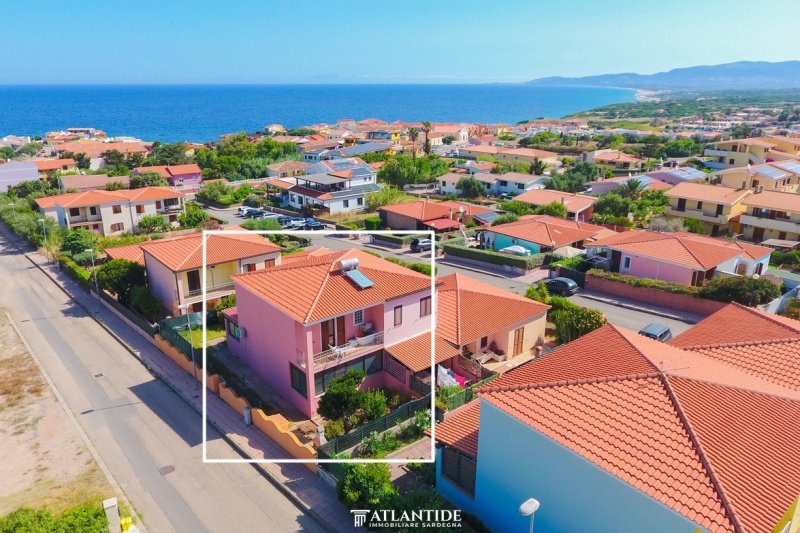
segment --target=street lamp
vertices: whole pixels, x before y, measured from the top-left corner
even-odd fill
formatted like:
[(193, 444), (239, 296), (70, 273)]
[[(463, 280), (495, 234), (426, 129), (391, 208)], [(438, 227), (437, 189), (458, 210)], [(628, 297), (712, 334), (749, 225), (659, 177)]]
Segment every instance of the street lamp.
[(189, 331), (189, 340), (191, 357), (193, 365), (195, 382), (195, 388), (197, 389), (199, 386), (199, 381), (197, 375), (197, 369), (193, 345), (193, 337), (190, 314), (189, 310), (191, 306), (188, 304), (184, 304), (179, 306), (179, 310), (185, 310), (186, 312), (188, 329)]
[(534, 498), (530, 498), (524, 502), (520, 505), (519, 510), (520, 515), (530, 517), (530, 524), (529, 533), (533, 533), (534, 523), (534, 517), (535, 513), (539, 508), (540, 502)]
[(91, 253), (91, 259), (93, 274), (95, 285), (96, 293), (99, 300), (100, 297), (99, 285), (98, 283), (95, 265), (95, 257), (93, 248), (89, 248), (84, 250), (84, 252)]

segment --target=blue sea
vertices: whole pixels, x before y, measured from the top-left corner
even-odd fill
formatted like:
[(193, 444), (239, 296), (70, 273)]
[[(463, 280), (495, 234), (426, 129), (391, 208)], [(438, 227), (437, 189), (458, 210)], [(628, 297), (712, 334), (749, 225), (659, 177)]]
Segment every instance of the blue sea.
[(46, 132), (71, 127), (93, 127), (103, 129), (110, 135), (128, 135), (147, 140), (206, 142), (217, 139), (222, 134), (240, 131), (258, 131), (271, 122), (293, 127), (323, 122), (332, 123), (341, 118), (445, 122), (510, 123), (538, 117), (558, 117), (607, 104), (634, 101), (635, 90), (598, 87), (538, 87), (521, 84), (481, 84), (477, 85), (250, 85), (0, 86), (0, 135), (42, 135)]

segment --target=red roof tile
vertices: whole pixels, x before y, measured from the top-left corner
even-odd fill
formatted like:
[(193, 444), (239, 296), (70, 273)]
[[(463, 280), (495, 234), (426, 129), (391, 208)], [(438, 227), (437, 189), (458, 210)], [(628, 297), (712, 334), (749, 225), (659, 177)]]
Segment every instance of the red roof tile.
[(733, 302), (706, 318), (673, 339), (668, 343), (674, 346), (691, 349), (692, 347), (755, 341), (795, 339), (800, 336), (800, 321), (790, 319), (744, 306)]
[(130, 261), (136, 262), (143, 265), (145, 264), (143, 251), (140, 244), (135, 244), (110, 248), (106, 248), (105, 251), (106, 255), (111, 259), (124, 259)]
[(474, 458), (477, 457), (480, 413), (480, 401), (476, 400), (463, 406), (449, 414), (445, 422), (437, 423), (435, 431), (437, 441), (456, 449)]
[(64, 159), (57, 159), (35, 160), (30, 161), (36, 166), (39, 171), (58, 170), (70, 166), (74, 166), (77, 164), (73, 159), (68, 158)]
[[(258, 234), (235, 234), (215, 233), (207, 234), (206, 241), (206, 265), (214, 265), (278, 252), (282, 249)], [(202, 233), (191, 234), (172, 238), (145, 242), (141, 244), (144, 251), (149, 256), (158, 261), (174, 272), (178, 272), (197, 269), (203, 267), (202, 254)]]
[(563, 203), (569, 212), (574, 213), (578, 213), (590, 207), (598, 199), (594, 197), (552, 190), (542, 189), (535, 189), (524, 192), (513, 199), (537, 206), (546, 205), (555, 202)]
[[(418, 372), (427, 369), (431, 370), (431, 337), (430, 332), (422, 334), (389, 346), (385, 347), (385, 352), (394, 357), (413, 372)], [(435, 363), (437, 364), (447, 360), (460, 354), (460, 350), (449, 343), (437, 335), (435, 338)]]

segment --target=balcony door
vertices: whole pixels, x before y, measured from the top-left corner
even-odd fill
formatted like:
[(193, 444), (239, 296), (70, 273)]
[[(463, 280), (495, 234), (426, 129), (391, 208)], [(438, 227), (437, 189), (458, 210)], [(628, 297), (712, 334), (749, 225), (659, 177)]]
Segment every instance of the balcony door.
[(330, 319), (321, 323), (321, 328), (322, 350), (326, 350), (330, 347), (337, 346), (344, 344), (346, 335), (345, 330), (345, 316), (341, 316), (334, 319)]
[(512, 356), (518, 355), (522, 352), (523, 348), (524, 334), (524, 328), (519, 328), (514, 330), (513, 349)]
[(686, 199), (684, 198), (679, 198), (678, 200), (677, 207), (677, 211), (685, 211), (686, 207)]
[(200, 273), (199, 270), (187, 271), (187, 279), (189, 292), (192, 293), (201, 289)]

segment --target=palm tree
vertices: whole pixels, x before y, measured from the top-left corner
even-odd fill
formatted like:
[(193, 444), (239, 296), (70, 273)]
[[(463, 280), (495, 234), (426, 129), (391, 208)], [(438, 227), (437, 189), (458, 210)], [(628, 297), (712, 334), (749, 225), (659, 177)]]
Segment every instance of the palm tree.
[(633, 200), (638, 200), (644, 190), (644, 186), (640, 180), (633, 179), (629, 179), (625, 181), (617, 188), (621, 196), (630, 198)]
[(416, 155), (416, 141), (418, 137), (419, 130), (415, 127), (411, 127), (410, 129), (409, 127), (409, 136), (412, 141), (412, 158), (415, 159)]
[(530, 173), (539, 176), (543, 175), (546, 169), (546, 164), (538, 158), (534, 158), (533, 162), (531, 164), (530, 169)]
[(431, 147), (429, 139), (429, 133), (432, 129), (432, 124), (428, 121), (423, 121), (422, 124), (423, 128), (422, 128), (425, 135), (424, 151), (426, 155), (430, 153)]

